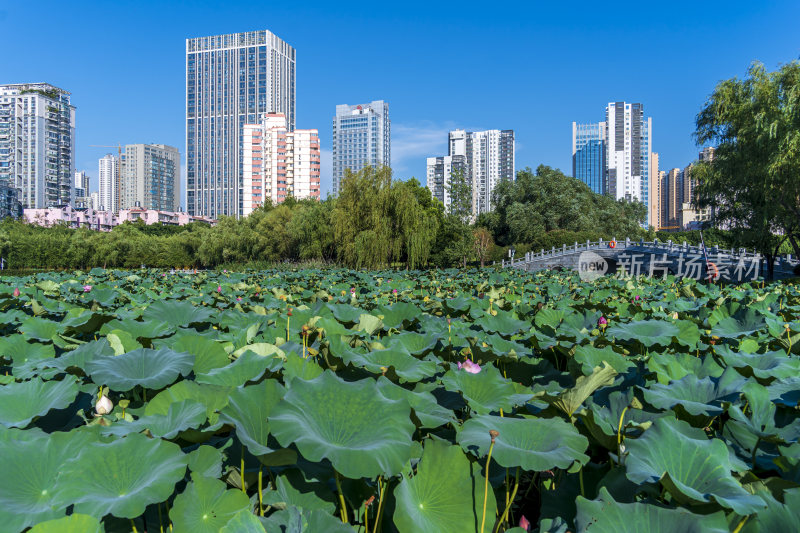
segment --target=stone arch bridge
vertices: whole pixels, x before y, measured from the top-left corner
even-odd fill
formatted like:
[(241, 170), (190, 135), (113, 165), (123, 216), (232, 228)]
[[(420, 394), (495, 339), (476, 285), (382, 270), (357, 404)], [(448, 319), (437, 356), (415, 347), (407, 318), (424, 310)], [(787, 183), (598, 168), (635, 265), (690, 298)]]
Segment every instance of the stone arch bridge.
[[(701, 247), (689, 245), (685, 242), (678, 244), (671, 241), (664, 242), (634, 241), (628, 238), (623, 240), (587, 242), (536, 252), (529, 252), (519, 258), (501, 262), (501, 266), (534, 271), (561, 267), (576, 270), (590, 279), (594, 276), (624, 271), (628, 274), (660, 277), (667, 274), (698, 279), (707, 279), (712, 275), (717, 279), (734, 282), (742, 282), (766, 276), (766, 263), (758, 253), (744, 249), (723, 249), (716, 247), (707, 247), (705, 256)], [(800, 262), (791, 256), (783, 256), (776, 259), (774, 269), (774, 278), (779, 279), (793, 276), (794, 269)]]

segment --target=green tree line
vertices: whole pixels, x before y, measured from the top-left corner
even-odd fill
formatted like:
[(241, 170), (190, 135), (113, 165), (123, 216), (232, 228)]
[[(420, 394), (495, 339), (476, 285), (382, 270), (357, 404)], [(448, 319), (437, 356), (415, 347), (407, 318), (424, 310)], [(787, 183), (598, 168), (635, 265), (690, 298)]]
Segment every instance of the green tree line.
[(265, 205), (244, 218), (222, 217), (214, 228), (200, 222), (182, 226), (148, 226), (141, 223), (125, 223), (108, 232), (63, 226), (43, 227), (9, 219), (0, 224), (0, 253), (11, 269), (85, 269), (97, 267), (213, 268), (223, 266), (259, 266), (284, 262), (319, 262), (368, 269), (390, 266), (413, 268), (454, 266), (503, 259), (507, 245), (515, 244), (521, 252), (592, 239), (644, 235), (637, 221), (644, 217), (644, 208), (639, 204), (620, 202), (593, 193), (583, 183), (543, 165), (535, 173), (528, 169), (519, 172), (516, 181), (500, 183), (494, 195), (495, 211), (470, 220), (472, 194), (466, 179), (457, 177), (453, 183), (455, 203), (449, 212), (416, 180), (393, 180), (390, 168), (366, 168), (357, 173), (348, 173), (342, 182), (339, 196), (322, 201), (289, 199), (278, 206)]

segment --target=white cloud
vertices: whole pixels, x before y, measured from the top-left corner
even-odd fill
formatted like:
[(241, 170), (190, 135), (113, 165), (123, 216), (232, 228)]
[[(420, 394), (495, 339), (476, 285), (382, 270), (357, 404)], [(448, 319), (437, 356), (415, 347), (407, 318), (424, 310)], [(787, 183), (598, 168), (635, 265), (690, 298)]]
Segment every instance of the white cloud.
[(392, 167), (395, 173), (404, 173), (412, 169), (424, 168), (426, 158), (447, 155), (448, 132), (456, 127), (454, 123), (436, 124), (429, 121), (415, 124), (392, 124), (392, 143), (391, 147), (392, 161)]

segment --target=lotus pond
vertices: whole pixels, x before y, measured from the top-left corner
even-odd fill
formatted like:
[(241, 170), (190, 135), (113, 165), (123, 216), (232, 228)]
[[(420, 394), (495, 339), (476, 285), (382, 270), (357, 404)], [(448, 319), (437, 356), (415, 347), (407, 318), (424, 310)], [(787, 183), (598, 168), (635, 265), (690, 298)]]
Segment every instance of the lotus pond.
[(463, 532), (800, 531), (800, 319), (800, 292), (794, 284), (719, 286), (669, 278), (664, 280), (602, 278), (588, 285), (571, 274), (484, 270), (369, 273), (339, 270), (186, 273), (95, 271), (38, 275), (0, 281), (0, 374), (0, 530), (10, 532), (174, 531), (179, 532)]

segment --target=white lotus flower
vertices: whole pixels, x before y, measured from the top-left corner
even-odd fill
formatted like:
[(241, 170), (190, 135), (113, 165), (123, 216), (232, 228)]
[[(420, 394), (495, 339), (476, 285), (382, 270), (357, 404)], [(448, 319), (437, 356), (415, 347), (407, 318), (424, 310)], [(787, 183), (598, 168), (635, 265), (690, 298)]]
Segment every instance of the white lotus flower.
[(106, 396), (102, 396), (96, 403), (95, 410), (99, 415), (103, 415), (109, 413), (113, 410), (113, 404), (110, 399)]

